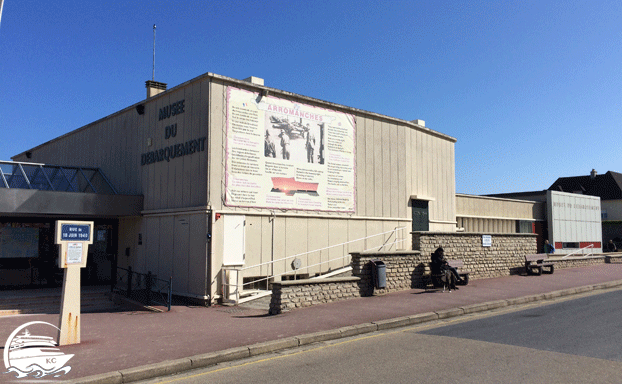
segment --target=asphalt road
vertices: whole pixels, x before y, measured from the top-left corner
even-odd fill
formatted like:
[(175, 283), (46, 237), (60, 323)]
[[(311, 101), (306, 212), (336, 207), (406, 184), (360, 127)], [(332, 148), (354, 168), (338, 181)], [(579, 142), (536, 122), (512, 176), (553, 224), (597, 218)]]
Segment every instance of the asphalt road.
[[(563, 302), (465, 323), (424, 331), (423, 334), (447, 337), (451, 337), (530, 348), (541, 351), (548, 351), (622, 362), (622, 290), (606, 293)], [(622, 383), (622, 372), (618, 382)]]
[(501, 314), (483, 314), (385, 332), (378, 332), (360, 337), (320, 344), (213, 367), (149, 381), (144, 383), (359, 383), (586, 383), (622, 383), (622, 289), (547, 305), (533, 304), (520, 311), (507, 310)]

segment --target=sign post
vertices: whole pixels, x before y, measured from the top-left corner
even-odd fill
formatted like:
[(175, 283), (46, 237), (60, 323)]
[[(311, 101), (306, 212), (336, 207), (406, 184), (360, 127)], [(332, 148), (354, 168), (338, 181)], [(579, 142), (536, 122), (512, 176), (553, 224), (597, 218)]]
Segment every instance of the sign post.
[(88, 245), (93, 243), (93, 222), (77, 221), (57, 221), (56, 226), (56, 244), (60, 244), (59, 251), (59, 267), (65, 269), (61, 302), (60, 319), (58, 342), (59, 346), (80, 343), (80, 330), (81, 326), (80, 313), (80, 276), (81, 268), (86, 267), (88, 250)]

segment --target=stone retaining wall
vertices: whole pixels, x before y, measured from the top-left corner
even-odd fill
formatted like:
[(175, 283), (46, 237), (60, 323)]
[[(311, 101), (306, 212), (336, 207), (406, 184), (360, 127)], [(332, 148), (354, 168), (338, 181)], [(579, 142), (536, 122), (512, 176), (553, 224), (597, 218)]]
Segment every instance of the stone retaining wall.
[[(338, 277), (322, 279), (311, 279), (275, 282), (272, 286), (272, 295), (269, 314), (273, 315), (288, 311), (292, 309), (371, 295), (424, 287), (428, 282), (430, 255), (440, 244), (444, 247), (448, 259), (463, 259), (467, 269), (472, 271), (471, 278), (489, 278), (524, 273), (524, 255), (536, 253), (535, 235), (516, 235), (510, 234), (492, 235), (492, 247), (481, 247), (481, 234), (434, 234), (426, 233), (417, 237), (418, 243), (422, 251), (370, 252), (352, 254), (352, 277)], [(563, 260), (561, 255), (551, 257), (556, 269), (581, 267), (598, 264), (622, 262), (622, 253), (607, 255), (598, 254), (587, 258), (571, 257)], [(372, 277), (372, 260), (381, 260), (386, 266), (386, 289), (375, 289)]]
[[(498, 277), (513, 274), (521, 273), (524, 269), (524, 255), (537, 253), (536, 234), (506, 234), (472, 233), (413, 232), (413, 247), (427, 257), (426, 262), (430, 262), (430, 256), (440, 245), (444, 248), (446, 259), (460, 259), (464, 261), (465, 265), (464, 269), (471, 271), (470, 279)], [(483, 247), (482, 242), (482, 235), (491, 235), (492, 243), (490, 247)]]
[(614, 257), (606, 256), (602, 254), (595, 254), (594, 256), (584, 257), (575, 257), (571, 256), (565, 259), (562, 259), (562, 256), (553, 256), (548, 258), (555, 263), (555, 268), (557, 269), (574, 268), (613, 262), (619, 262), (619, 257)]
[(327, 303), (354, 298), (362, 296), (359, 284), (361, 279), (357, 277), (335, 277), (337, 278), (313, 279), (275, 282), (272, 286), (272, 295), (269, 313), (272, 315), (288, 311), (292, 309)]

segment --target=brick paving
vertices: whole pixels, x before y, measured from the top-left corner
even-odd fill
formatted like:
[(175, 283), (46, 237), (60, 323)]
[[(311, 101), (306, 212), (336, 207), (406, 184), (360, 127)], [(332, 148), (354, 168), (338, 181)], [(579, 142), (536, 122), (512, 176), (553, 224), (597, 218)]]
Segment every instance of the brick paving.
[[(212, 352), (305, 334), (335, 329), (347, 326), (380, 321), (399, 317), (460, 307), (467, 305), (514, 298), (622, 280), (622, 262), (577, 268), (560, 269), (551, 275), (534, 276), (516, 275), (497, 278), (473, 280), (468, 285), (450, 293), (433, 292), (420, 289), (414, 289), (377, 296), (359, 298), (299, 309), (271, 317), (266, 306), (250, 306), (228, 307), (216, 305), (211, 307), (173, 306), (171, 312), (157, 313), (141, 311), (82, 313), (81, 344), (61, 347), (62, 352), (75, 355), (68, 363), (72, 369), (65, 379), (73, 379)], [(59, 319), (57, 314), (35, 314), (0, 317), (0, 345), (4, 344), (11, 332), (22, 324), (36, 320), (57, 324)], [(10, 298), (11, 293), (3, 292), (0, 297)], [(0, 375), (0, 382), (8, 377)]]

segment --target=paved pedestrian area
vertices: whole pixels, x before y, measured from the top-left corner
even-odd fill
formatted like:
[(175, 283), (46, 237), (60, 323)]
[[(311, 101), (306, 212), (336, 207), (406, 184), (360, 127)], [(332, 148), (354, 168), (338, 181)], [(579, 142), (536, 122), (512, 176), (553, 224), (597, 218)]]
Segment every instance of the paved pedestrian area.
[[(173, 306), (171, 312), (157, 313), (145, 311), (132, 311), (89, 313), (82, 314), (81, 344), (60, 347), (62, 353), (75, 355), (70, 361), (71, 371), (64, 377), (52, 380), (73, 380), (81, 382), (94, 375), (114, 373), (96, 382), (129, 382), (133, 377), (120, 371), (153, 364), (152, 369), (171, 360), (175, 360), (278, 340), (283, 340), (302, 335), (328, 333), (349, 326), (374, 324), (378, 328), (394, 319), (421, 314), (454, 315), (471, 310), (480, 310), (486, 307), (483, 303), (495, 303), (499, 305), (517, 304), (528, 300), (543, 299), (559, 295), (561, 291), (565, 295), (581, 291), (622, 286), (622, 262), (578, 268), (556, 269), (554, 274), (544, 274), (540, 276), (515, 275), (498, 278), (474, 280), (457, 291), (443, 293), (416, 289), (377, 296), (361, 298), (294, 310), (280, 315), (269, 316), (267, 309), (217, 306), (207, 307)], [(0, 319), (0, 346), (4, 344), (14, 330), (27, 322), (42, 321), (57, 325), (59, 317), (53, 314), (6, 316)], [(24, 382), (8, 374), (0, 374), (0, 382)], [(188, 368), (181, 363), (182, 370)]]

